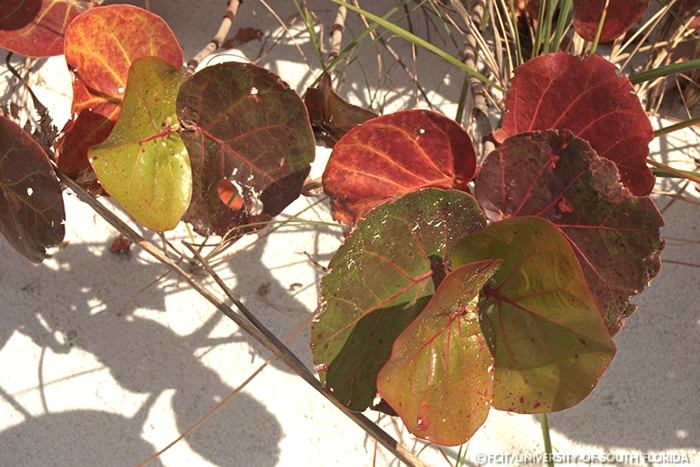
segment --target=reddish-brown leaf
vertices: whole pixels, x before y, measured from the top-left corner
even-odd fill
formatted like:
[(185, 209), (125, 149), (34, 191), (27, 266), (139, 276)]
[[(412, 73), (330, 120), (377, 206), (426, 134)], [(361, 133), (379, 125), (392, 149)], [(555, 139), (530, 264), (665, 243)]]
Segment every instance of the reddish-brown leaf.
[(333, 218), (351, 226), (373, 208), (383, 203), (424, 187), (451, 188), (465, 190), (475, 171), (476, 159), (474, 147), (467, 133), (454, 121), (442, 115), (427, 110), (409, 110), (375, 118), (353, 128), (336, 143), (323, 176), (324, 192), (332, 196)]
[(361, 107), (353, 105), (345, 101), (333, 91), (330, 78), (326, 75), (316, 88), (309, 88), (304, 96), (304, 101), (317, 136), (325, 141), (329, 146), (333, 146), (337, 140), (343, 136), (355, 126), (377, 116), (375, 113)]
[(636, 307), (629, 303), (630, 296), (641, 291), (660, 269), (660, 254), (663, 244), (659, 234), (664, 220), (650, 198), (633, 196), (619, 182), (619, 175), (613, 163), (596, 155), (591, 146), (568, 131), (549, 130), (544, 132), (525, 133), (510, 138), (487, 157), (475, 181), (475, 193), (490, 220), (496, 221), (515, 216), (543, 216), (558, 226), (570, 242), (581, 264), (588, 286), (597, 302), (610, 333), (614, 334), (620, 329), (622, 322)]
[(233, 48), (237, 46), (243, 45), (254, 40), (260, 41), (264, 36), (264, 32), (258, 29), (251, 27), (244, 27), (239, 29), (236, 33), (234, 37), (224, 42), (221, 48), (228, 49)]
[(517, 68), (511, 86), (506, 97), (506, 112), (501, 128), (493, 133), (498, 142), (525, 131), (553, 129), (569, 129), (577, 136), (588, 141), (598, 154), (613, 161), (620, 172), (622, 181), (634, 195), (647, 195), (652, 191), (655, 178), (645, 162), (649, 153), (648, 144), (653, 138), (653, 130), (647, 116), (628, 79), (618, 75), (615, 65), (598, 56), (590, 56), (582, 59), (560, 52), (538, 57)]
[(110, 247), (110, 252), (114, 254), (121, 255), (129, 255), (131, 251), (131, 247), (133, 246), (133, 241), (128, 238), (122, 234), (119, 234), (113, 241)]
[(41, 262), (46, 256), (46, 248), (56, 245), (63, 240), (65, 214), (60, 185), (44, 151), (39, 144), (11, 120), (0, 116), (0, 231), (18, 252), (33, 262)]
[(196, 231), (205, 235), (213, 233), (223, 235), (234, 227), (251, 222), (267, 220), (278, 214), (299, 196), (314, 157), (314, 139), (306, 110), (299, 96), (276, 75), (254, 65), (229, 62), (202, 69), (182, 85), (177, 100), (177, 114), (185, 130), (182, 135), (191, 160), (193, 179), (192, 201), (184, 219), (193, 225)]
[(0, 0), (0, 48), (5, 48), (13, 52), (30, 57), (44, 57), (63, 54), (64, 31), (68, 25), (83, 9), (83, 4), (78, 0)]
[[(649, 5), (649, 0), (609, 0), (609, 3), (599, 42), (609, 42), (623, 34), (639, 21), (646, 11)], [(592, 41), (595, 37), (605, 5), (606, 0), (573, 0), (573, 26), (577, 33), (586, 40)]]
[(171, 29), (160, 17), (143, 9), (128, 5), (116, 5), (91, 9), (72, 22), (66, 31), (65, 47), (66, 61), (75, 74), (72, 109), (74, 117), (64, 129), (64, 135), (58, 143), (58, 165), (68, 175), (77, 180), (83, 180), (87, 184), (96, 179), (87, 159), (87, 152), (90, 147), (103, 142), (110, 133), (121, 112), (121, 105), (130, 66), (138, 58), (156, 56), (177, 67), (181, 66), (184, 60), (180, 46)]

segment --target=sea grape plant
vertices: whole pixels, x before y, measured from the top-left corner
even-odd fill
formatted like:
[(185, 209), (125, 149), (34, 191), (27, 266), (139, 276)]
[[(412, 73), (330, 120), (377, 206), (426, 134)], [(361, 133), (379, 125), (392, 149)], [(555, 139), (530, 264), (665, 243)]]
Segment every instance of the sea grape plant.
[[(14, 121), (0, 116), (0, 230), (17, 252), (38, 263), (63, 239), (65, 212), (55, 169), (98, 195), (109, 195), (142, 226), (162, 233), (184, 220), (202, 235), (226, 235), (232, 229), (271, 220), (300, 195), (314, 157), (314, 129), (334, 148), (322, 178), (324, 192), (330, 196), (333, 217), (346, 226), (346, 236), (320, 285), (320, 313), (311, 328), (311, 348), (320, 378), (341, 403), (358, 412), (371, 408), (399, 416), (414, 435), (445, 445), (463, 444), (483, 423), (491, 407), (522, 413), (543, 413), (565, 409), (579, 403), (592, 391), (617, 351), (612, 339), (635, 308), (629, 301), (659, 272), (663, 219), (650, 197), (655, 178), (645, 163), (653, 130), (629, 80), (601, 56), (581, 58), (561, 52), (540, 56), (517, 67), (506, 95), (502, 124), (489, 138), (497, 145), (478, 168), (473, 140), (457, 122), (430, 110), (408, 110), (381, 116), (343, 101), (333, 90), (328, 77), (306, 92), (304, 101), (277, 76), (252, 64), (224, 63), (188, 75), (178, 40), (163, 19), (129, 4), (97, 7), (77, 1), (41, 0), (18, 2), (0, 1), (0, 46), (27, 56), (64, 55), (74, 76), (72, 117), (49, 153)], [(648, 1), (609, 1), (607, 29), (602, 30), (601, 41), (622, 34), (643, 12)], [(574, 2), (574, 25), (584, 38), (600, 18), (600, 2)]]
[(347, 225), (349, 236), (329, 265), (331, 271), (321, 282), (321, 313), (312, 328), (311, 347), (321, 377), (341, 401), (357, 411), (370, 407), (398, 414), (414, 435), (442, 444), (455, 445), (465, 442), (484, 421), (490, 407), (522, 413), (544, 413), (569, 408), (588, 396), (616, 353), (613, 337), (636, 307), (628, 301), (657, 274), (660, 264), (662, 216), (648, 196), (655, 178), (645, 164), (652, 127), (627, 78), (617, 74), (613, 66), (600, 57), (577, 58), (561, 52), (539, 57), (517, 68), (506, 98), (506, 113), (501, 127), (492, 134), (499, 147), (486, 157), (473, 180), (473, 195), (468, 184), (475, 174), (476, 156), (469, 136), (443, 116), (424, 110), (404, 111), (366, 121), (350, 130), (336, 143), (323, 176), (324, 191), (332, 197), (333, 217)]

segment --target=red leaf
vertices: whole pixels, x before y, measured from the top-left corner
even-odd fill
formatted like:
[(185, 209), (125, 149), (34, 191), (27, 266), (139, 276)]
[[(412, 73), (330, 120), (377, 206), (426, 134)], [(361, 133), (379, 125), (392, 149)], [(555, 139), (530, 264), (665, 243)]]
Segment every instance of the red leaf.
[(63, 54), (64, 29), (82, 11), (83, 7), (78, 0), (0, 0), (0, 48), (5, 48), (19, 54), (31, 57), (44, 57)]
[(87, 152), (90, 147), (103, 142), (110, 133), (121, 112), (121, 107), (129, 68), (134, 61), (143, 57), (156, 56), (177, 67), (181, 66), (184, 60), (180, 46), (172, 31), (165, 21), (156, 15), (138, 7), (127, 5), (116, 5), (91, 9), (72, 22), (66, 31), (65, 47), (66, 61), (75, 74), (72, 109), (74, 118), (64, 129), (64, 135), (58, 143), (58, 165), (68, 175), (77, 180), (93, 181), (95, 177), (87, 159)]
[(46, 248), (59, 244), (63, 239), (65, 214), (60, 185), (44, 151), (39, 144), (11, 120), (0, 116), (0, 231), (17, 251), (33, 262), (41, 262), (46, 256)]
[(473, 144), (467, 133), (454, 121), (442, 115), (427, 110), (409, 110), (375, 118), (353, 128), (336, 143), (323, 176), (324, 191), (332, 197), (333, 217), (346, 224), (354, 224), (370, 210), (383, 203), (424, 187), (451, 188), (465, 190), (475, 171), (476, 159)]
[(648, 144), (653, 138), (653, 129), (628, 79), (617, 74), (617, 69), (613, 64), (598, 56), (589, 56), (582, 60), (562, 52), (538, 57), (517, 68), (506, 98), (506, 113), (501, 127), (493, 134), (498, 142), (525, 131), (553, 129), (569, 129), (577, 136), (588, 141), (598, 154), (613, 161), (620, 172), (622, 181), (634, 195), (646, 195), (651, 192), (656, 178), (645, 164), (649, 153)]
[[(610, 0), (599, 41), (602, 43), (609, 42), (622, 35), (641, 19), (650, 4), (649, 0)], [(573, 0), (573, 26), (577, 33), (585, 39), (590, 41), (594, 40), (605, 5), (606, 0)]]
[(630, 296), (641, 291), (660, 269), (660, 253), (663, 246), (659, 231), (663, 224), (663, 219), (650, 198), (633, 196), (620, 184), (617, 170), (611, 162), (596, 155), (591, 146), (568, 131), (549, 130), (544, 132), (525, 133), (510, 138), (487, 157), (475, 181), (475, 194), (490, 220), (497, 221), (511, 217), (536, 215), (546, 218), (558, 226), (570, 242), (581, 264), (586, 280), (611, 335), (620, 329), (623, 319), (636, 308), (629, 303)]

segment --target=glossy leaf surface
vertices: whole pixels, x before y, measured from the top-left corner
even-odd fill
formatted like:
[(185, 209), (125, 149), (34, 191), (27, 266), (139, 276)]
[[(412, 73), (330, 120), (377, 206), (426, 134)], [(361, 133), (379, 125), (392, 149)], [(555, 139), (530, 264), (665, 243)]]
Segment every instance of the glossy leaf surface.
[(60, 185), (44, 151), (39, 144), (35, 141), (15, 123), (5, 117), (0, 116), (0, 231), (14, 248), (21, 254), (33, 262), (41, 262), (46, 256), (46, 248), (59, 244), (63, 240), (65, 215)]
[(664, 221), (652, 200), (647, 197), (635, 197), (621, 184), (614, 164), (597, 156), (589, 144), (566, 131), (550, 130), (546, 132), (527, 133), (512, 137), (487, 157), (475, 181), (475, 194), (490, 220), (496, 221), (513, 216), (534, 215), (545, 217), (558, 226), (569, 240), (577, 254), (588, 284), (602, 312), (609, 330), (613, 334), (619, 330), (623, 318), (636, 308), (628, 303), (630, 296), (641, 291), (660, 269), (660, 254), (663, 244), (659, 234)]
[[(177, 111), (185, 130), (183, 137), (191, 158), (194, 183), (192, 204), (185, 218), (202, 234), (224, 234), (233, 227), (255, 220), (266, 220), (279, 213), (299, 196), (314, 157), (315, 148), (313, 134), (303, 102), (278, 76), (254, 65), (229, 62), (202, 69), (183, 85), (177, 100)], [(224, 180), (230, 180), (242, 198), (241, 209), (232, 209), (218, 196)]]
[(653, 130), (646, 114), (626, 77), (619, 76), (613, 64), (598, 56), (591, 56), (581, 59), (561, 52), (538, 57), (517, 68), (505, 101), (507, 110), (501, 128), (493, 134), (499, 143), (511, 136), (527, 131), (553, 129), (569, 129), (577, 136), (588, 141), (598, 154), (613, 161), (617, 166), (624, 184), (636, 195), (646, 195), (651, 192), (655, 179), (645, 162), (649, 154), (648, 144), (653, 138)]
[(394, 340), (425, 306), (446, 271), (444, 260), (448, 250), (465, 235), (484, 226), (485, 220), (475, 200), (468, 194), (454, 190), (427, 189), (410, 193), (399, 199), (370, 211), (340, 248), (329, 264), (330, 272), (321, 282), (320, 317), (312, 324), (311, 343), (313, 355), (321, 378), (339, 400), (354, 410), (363, 410), (369, 406), (376, 392), (377, 373), (389, 357)]
[(355, 126), (377, 116), (375, 113), (361, 107), (353, 105), (344, 100), (333, 91), (330, 79), (327, 75), (316, 88), (309, 88), (303, 97), (314, 129), (321, 134), (324, 140), (331, 146)]
[(476, 159), (473, 145), (467, 133), (454, 121), (442, 115), (427, 110), (409, 110), (375, 118), (355, 127), (336, 143), (323, 176), (324, 191), (332, 197), (333, 217), (348, 225), (354, 224), (371, 209), (385, 202), (393, 200), (409, 192), (426, 187), (451, 188), (465, 190), (475, 171)]
[(493, 383), (493, 358), (481, 328), (478, 308), (479, 292), (500, 266), (500, 261), (487, 260), (463, 265), (448, 274), (422, 312), (399, 336), (394, 343), (390, 358), (380, 371), (377, 378), (378, 393), (400, 416), (411, 433), (441, 445), (459, 445), (468, 440), (486, 419), (491, 404)]
[(133, 64), (129, 74), (129, 85), (125, 93), (124, 108), (121, 117), (105, 142), (90, 149), (89, 154), (90, 161), (104, 189), (137, 221), (146, 227), (156, 231), (164, 231), (174, 228), (188, 207), (191, 195), (192, 183), (189, 158), (183, 142), (179, 135), (175, 104), (178, 90), (186, 75), (184, 69), (175, 68), (162, 60), (154, 57), (138, 59)]
[[(612, 41), (623, 34), (641, 19), (650, 4), (649, 0), (609, 0), (605, 19), (599, 41), (604, 43)], [(595, 38), (606, 2), (606, 0), (573, 0), (573, 27), (580, 36), (587, 40), (591, 41)]]
[(176, 67), (181, 66), (184, 60), (180, 46), (172, 31), (165, 21), (153, 13), (131, 5), (115, 5), (91, 9), (72, 22), (66, 31), (65, 55), (68, 65), (74, 72), (72, 113), (74, 117), (64, 129), (65, 135), (59, 142), (58, 166), (68, 175), (77, 180), (94, 178), (87, 159), (88, 148), (104, 141), (111, 131), (120, 115), (130, 67), (134, 61), (140, 58), (155, 56)]
[(504, 263), (483, 291), (484, 297), (479, 306), (493, 331), (495, 369), (493, 406), (499, 409), (525, 413), (541, 413), (561, 410), (577, 404), (591, 392), (614, 355), (615, 348), (593, 299), (586, 286), (584, 277), (573, 250), (562, 234), (547, 220), (537, 217), (522, 217), (498, 222), (463, 239), (452, 251), (450, 258), (454, 267), (486, 259), (501, 259)]
[(16, 53), (30, 57), (45, 57), (63, 54), (64, 32), (69, 23), (83, 10), (83, 6), (79, 0), (0, 0), (0, 48), (4, 48)]

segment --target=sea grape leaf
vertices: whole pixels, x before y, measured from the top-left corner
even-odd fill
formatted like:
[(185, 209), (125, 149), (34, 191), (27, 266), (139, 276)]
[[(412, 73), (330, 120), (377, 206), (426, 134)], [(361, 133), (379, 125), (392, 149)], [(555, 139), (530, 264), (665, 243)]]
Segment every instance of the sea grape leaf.
[[(642, 18), (649, 5), (650, 0), (609, 0), (609, 3), (599, 41), (603, 43), (612, 41), (626, 32)], [(573, 27), (580, 36), (587, 40), (591, 41), (595, 38), (604, 8), (607, 0), (573, 0)]]
[(45, 57), (63, 54), (64, 32), (69, 23), (84, 10), (84, 2), (77, 0), (0, 0), (0, 47), (28, 57)]
[(331, 389), (338, 400), (352, 409), (362, 411), (370, 405), (376, 393), (376, 375), (389, 357), (394, 340), (423, 308), (446, 272), (445, 258), (448, 250), (465, 235), (484, 226), (485, 220), (474, 198), (464, 192), (431, 188), (410, 193), (397, 200), (375, 208), (360, 222), (330, 262), (330, 272), (321, 282), (320, 314), (313, 324), (311, 332), (311, 349), (322, 381)]
[(318, 86), (307, 90), (304, 96), (304, 101), (308, 111), (313, 127), (329, 146), (333, 146), (339, 139), (355, 126), (377, 116), (375, 113), (363, 108), (349, 103), (344, 100), (333, 91), (330, 77), (326, 75), (320, 82)]
[(353, 128), (336, 143), (323, 175), (324, 191), (332, 197), (333, 218), (349, 225), (354, 224), (371, 209), (383, 203), (397, 198), (406, 193), (425, 187), (452, 188), (467, 190), (467, 184), (473, 177), (476, 165), (475, 151), (470, 137), (456, 122), (440, 114), (424, 110), (409, 110), (375, 118)]
[(65, 232), (64, 228), (65, 214), (60, 185), (42, 147), (17, 125), (6, 117), (0, 116), (0, 231), (15, 249), (29, 260), (39, 263), (47, 257), (46, 249), (62, 242)]
[(127, 88), (124, 99), (122, 115), (106, 141), (89, 149), (89, 158), (103, 188), (137, 221), (146, 227), (156, 231), (170, 230), (175, 227), (188, 207), (191, 195), (192, 181), (189, 159), (185, 146), (179, 134), (175, 105), (178, 89), (187, 76), (183, 68), (176, 68), (156, 56), (136, 60), (130, 69)]
[(664, 245), (659, 235), (664, 220), (652, 200), (647, 197), (634, 197), (619, 181), (619, 175), (613, 163), (596, 155), (588, 143), (576, 137), (569, 131), (548, 130), (544, 132), (524, 133), (510, 138), (487, 157), (475, 181), (475, 194), (490, 220), (495, 221), (515, 216), (534, 215), (545, 217), (558, 226), (573, 246), (583, 270), (589, 287), (602, 313), (611, 335), (619, 331), (623, 319), (636, 308), (629, 303), (630, 296), (641, 291), (660, 269), (660, 253)]
[[(192, 202), (185, 218), (201, 234), (224, 234), (233, 227), (253, 221), (266, 220), (278, 214), (299, 196), (315, 154), (315, 144), (307, 113), (301, 98), (276, 75), (254, 65), (228, 62), (203, 69), (188, 80), (182, 87), (177, 100), (177, 112), (185, 130), (183, 137), (191, 158), (194, 184)], [(232, 209), (218, 196), (224, 180), (229, 180), (243, 199), (241, 209)]]
[(130, 5), (115, 5), (93, 8), (76, 18), (66, 30), (65, 51), (67, 64), (74, 73), (72, 112), (74, 117), (64, 128), (64, 135), (58, 142), (58, 166), (73, 179), (91, 181), (95, 179), (87, 159), (88, 148), (104, 141), (111, 131), (120, 115), (130, 66), (136, 59), (152, 56), (159, 57), (175, 67), (181, 66), (184, 60), (181, 48), (173, 32), (164, 20), (149, 11)]
[(500, 267), (501, 261), (487, 260), (463, 265), (448, 274), (418, 317), (405, 328), (395, 341), (390, 358), (380, 371), (377, 378), (378, 393), (400, 416), (411, 433), (441, 445), (458, 445), (466, 442), (485, 421), (491, 404), (493, 385), (493, 359), (486, 339), (481, 330), (478, 303), (480, 290)]
[(616, 349), (587, 286), (575, 254), (566, 239), (554, 225), (541, 217), (519, 217), (498, 222), (466, 237), (451, 251), (450, 258), (454, 267), (480, 260), (501, 259), (503, 264), (483, 290), (484, 297), (479, 306), (493, 333), (493, 352), (495, 364), (493, 406), (499, 409), (525, 413), (543, 413), (565, 409), (578, 403), (591, 392), (613, 357)]
[(493, 133), (498, 142), (525, 131), (553, 129), (569, 129), (578, 137), (587, 140), (600, 156), (608, 158), (617, 165), (622, 181), (634, 195), (647, 195), (652, 191), (655, 178), (645, 163), (649, 153), (648, 144), (653, 138), (653, 131), (648, 118), (628, 79), (618, 75), (615, 65), (598, 56), (588, 56), (582, 60), (563, 52), (559, 52), (534, 58), (517, 68), (505, 101), (506, 111), (501, 128)]

